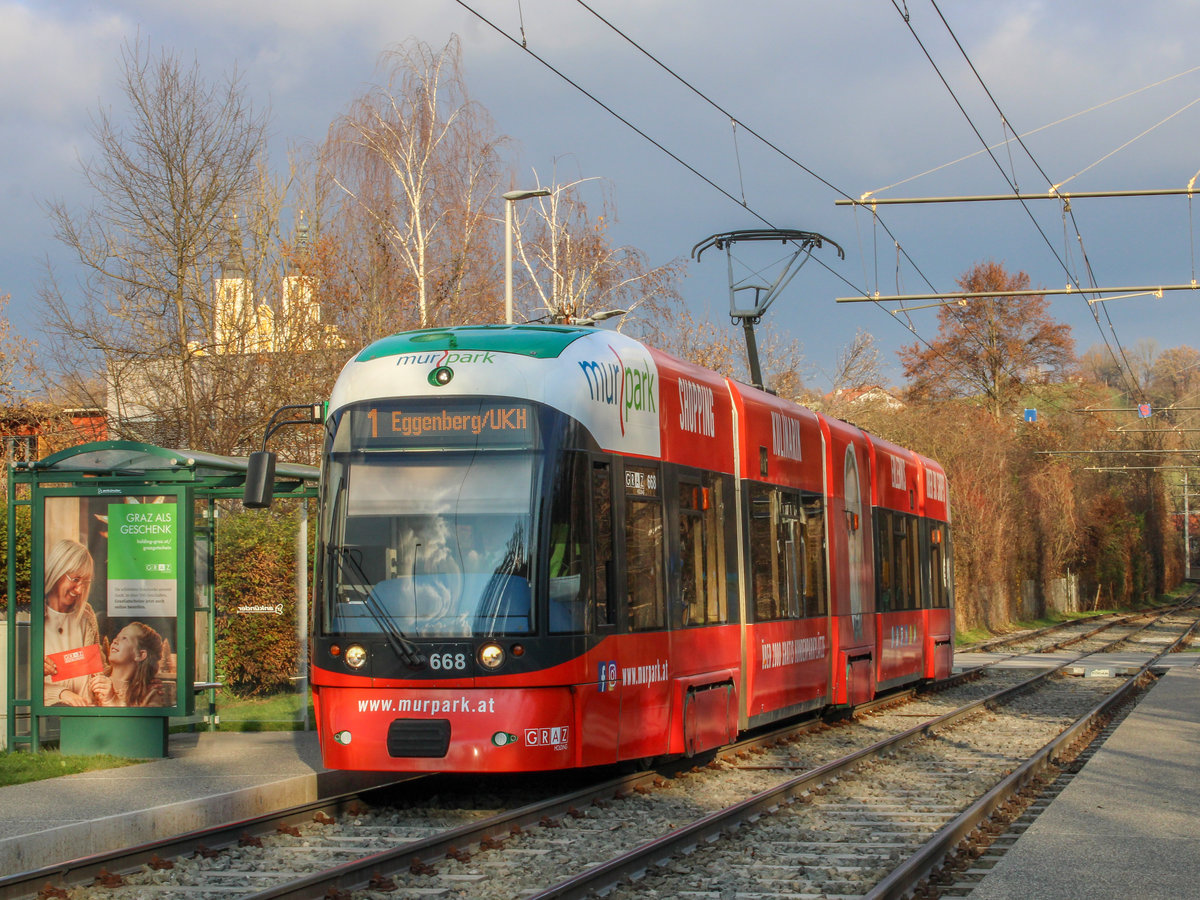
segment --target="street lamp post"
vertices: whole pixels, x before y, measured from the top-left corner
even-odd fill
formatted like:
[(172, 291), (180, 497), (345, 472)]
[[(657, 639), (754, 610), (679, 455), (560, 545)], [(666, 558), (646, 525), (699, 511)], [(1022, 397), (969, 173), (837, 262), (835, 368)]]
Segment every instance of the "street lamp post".
[(551, 191), (546, 188), (527, 190), (515, 190), (504, 193), (502, 196), (505, 201), (505, 306), (506, 324), (513, 324), (513, 309), (512, 282), (513, 278), (512, 263), (513, 205), (516, 201), (551, 195)]

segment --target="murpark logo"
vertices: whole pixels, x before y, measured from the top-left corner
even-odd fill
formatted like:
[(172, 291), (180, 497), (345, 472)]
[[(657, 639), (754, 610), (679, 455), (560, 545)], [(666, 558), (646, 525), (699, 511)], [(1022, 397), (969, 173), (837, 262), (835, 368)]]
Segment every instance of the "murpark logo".
[(469, 363), (478, 364), (494, 364), (496, 360), (492, 351), (457, 351), (445, 350), (439, 351), (402, 354), (396, 357), (395, 366), (417, 366), (432, 365), (436, 367)]
[(625, 435), (625, 424), (633, 413), (658, 413), (657, 373), (652, 370), (648, 361), (642, 361), (640, 367), (626, 364), (613, 347), (608, 345), (616, 362), (585, 360), (579, 362), (588, 387), (589, 396), (592, 401), (616, 407), (621, 428), (621, 434)]

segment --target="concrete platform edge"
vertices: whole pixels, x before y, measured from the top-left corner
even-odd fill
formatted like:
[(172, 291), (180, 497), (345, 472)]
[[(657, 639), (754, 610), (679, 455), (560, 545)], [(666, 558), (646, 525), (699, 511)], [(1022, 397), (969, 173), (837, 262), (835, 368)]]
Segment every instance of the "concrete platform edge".
[(365, 790), (396, 780), (396, 773), (353, 772), (328, 770), (284, 779), (219, 794), (106, 817), (97, 820), (56, 827), (15, 838), (0, 840), (0, 873), (10, 874), (33, 870), (131, 845), (172, 837), (242, 819), (249, 819), (293, 806), (359, 790)]
[(1175, 900), (1200, 896), (1200, 831), (1195, 826), (1194, 797), (1196, 748), (1200, 745), (1200, 673), (1192, 664), (1170, 667), (1064, 789), (1029, 826), (969, 894), (973, 900), (1073, 900), (1085, 896), (1093, 900)]

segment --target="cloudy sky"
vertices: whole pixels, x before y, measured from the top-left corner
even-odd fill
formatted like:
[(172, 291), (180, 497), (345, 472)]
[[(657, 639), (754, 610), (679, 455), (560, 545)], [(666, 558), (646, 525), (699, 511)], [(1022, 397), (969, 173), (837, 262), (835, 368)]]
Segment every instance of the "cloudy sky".
[[(101, 105), (119, 112), (118, 61), (123, 43), (135, 37), (196, 61), (214, 82), (237, 66), (256, 102), (272, 108), (272, 162), (283, 168), (288, 148), (322, 140), (330, 122), (376, 78), (380, 52), (412, 37), (439, 49), (454, 33), (461, 38), (469, 90), (517, 147), (517, 186), (603, 177), (616, 204), (615, 242), (640, 247), (655, 264), (683, 256), (712, 233), (771, 225), (821, 232), (846, 249), (843, 261), (828, 247), (802, 270), (768, 314), (773, 326), (802, 345), (814, 386), (825, 388), (839, 351), (862, 328), (877, 336), (891, 380), (900, 381), (895, 348), (937, 334), (932, 308), (897, 316), (887, 305), (836, 303), (838, 296), (953, 291), (956, 278), (978, 261), (993, 259), (1029, 274), (1035, 287), (1057, 288), (1086, 279), (1084, 257), (1100, 287), (1192, 284), (1200, 214), (1187, 196), (1072, 201), (1070, 217), (1056, 201), (878, 207), (886, 232), (865, 209), (834, 205), (845, 196), (920, 197), (1046, 192), (1051, 181), (1067, 191), (1184, 189), (1200, 169), (1200, 5), (1188, 0), (1145, 0), (1137, 4), (1092, 0), (837, 0), (689, 0), (342, 0), (213, 0), (189, 4), (128, 0), (93, 3), (0, 1), (0, 199), (0, 293), (12, 294), (9, 314), (21, 332), (37, 337), (36, 288), (47, 261), (68, 278), (72, 262), (54, 242), (42, 205), (53, 198), (84, 207), (78, 159), (90, 155), (89, 118)], [(1051, 314), (1072, 325), (1080, 352), (1107, 339), (1130, 350), (1146, 338), (1166, 347), (1200, 343), (1194, 291), (1113, 299), (1091, 307), (1082, 296), (1053, 298)], [(711, 251), (688, 265), (682, 292), (695, 312), (727, 322), (726, 259)], [(760, 269), (781, 257), (743, 244), (738, 263)], [(597, 104), (597, 99), (645, 134), (641, 135)], [(1026, 147), (1001, 143), (1016, 131)]]

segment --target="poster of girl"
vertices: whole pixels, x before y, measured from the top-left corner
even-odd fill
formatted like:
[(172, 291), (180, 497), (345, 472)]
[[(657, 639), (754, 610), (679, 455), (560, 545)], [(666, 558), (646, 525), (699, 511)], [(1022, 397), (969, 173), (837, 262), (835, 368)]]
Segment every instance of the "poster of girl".
[(108, 665), (103, 673), (92, 677), (91, 690), (97, 705), (108, 707), (140, 707), (173, 705), (169, 699), (167, 687), (158, 676), (164, 653), (164, 641), (157, 631), (148, 625), (135, 621), (123, 627), (111, 641), (108, 648)]

